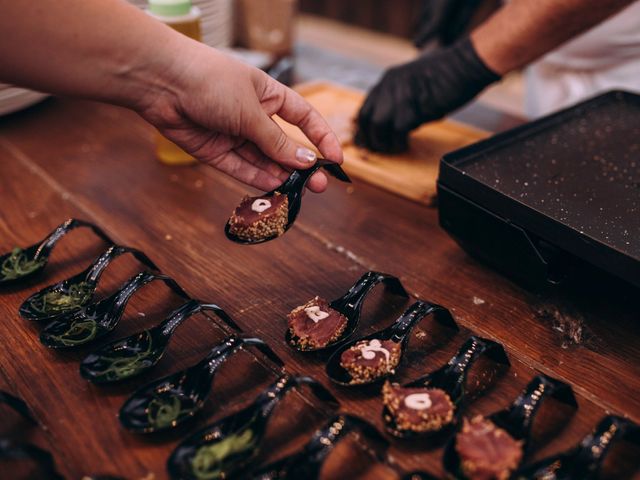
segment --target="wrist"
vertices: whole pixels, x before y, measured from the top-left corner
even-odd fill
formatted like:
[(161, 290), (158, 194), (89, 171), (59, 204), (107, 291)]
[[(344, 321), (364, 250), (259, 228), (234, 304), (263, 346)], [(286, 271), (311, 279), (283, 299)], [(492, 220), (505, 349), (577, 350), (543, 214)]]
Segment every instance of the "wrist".
[(141, 114), (165, 104), (175, 103), (186, 67), (182, 64), (189, 48), (189, 43), (197, 43), (159, 23), (151, 28), (148, 36), (149, 40), (140, 45), (134, 52), (123, 52), (121, 58), (115, 62), (111, 77), (114, 90), (110, 92), (111, 98), (107, 100), (112, 103), (120, 104)]
[(470, 82), (475, 84), (481, 89), (497, 81), (501, 78), (501, 73), (490, 66), (479, 53), (472, 37), (464, 37), (451, 47), (451, 55), (457, 59), (457, 64), (460, 68), (460, 75), (468, 78)]

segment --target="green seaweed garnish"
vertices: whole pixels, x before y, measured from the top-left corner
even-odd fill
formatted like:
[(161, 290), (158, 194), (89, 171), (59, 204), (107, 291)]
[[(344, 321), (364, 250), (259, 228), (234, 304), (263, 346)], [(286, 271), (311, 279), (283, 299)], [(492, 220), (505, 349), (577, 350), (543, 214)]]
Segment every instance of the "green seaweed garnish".
[(50, 339), (61, 345), (69, 347), (70, 346), (81, 345), (95, 338), (98, 328), (98, 324), (94, 318), (90, 318), (82, 317), (71, 322), (66, 330), (62, 333), (58, 335), (50, 335)]
[(147, 347), (144, 351), (136, 353), (131, 356), (124, 356), (102, 357), (103, 361), (108, 362), (108, 366), (102, 370), (93, 372), (95, 376), (104, 377), (109, 380), (117, 380), (129, 377), (134, 375), (148, 366), (145, 362), (154, 353), (152, 337), (149, 331), (145, 331), (147, 343)]
[(250, 457), (255, 453), (255, 449), (258, 438), (254, 433), (252, 429), (247, 426), (245, 429), (236, 432), (217, 442), (199, 447), (191, 461), (191, 472), (196, 479), (203, 480), (209, 480), (223, 477), (228, 471), (229, 466), (234, 464), (235, 460), (228, 461), (230, 458), (239, 455), (245, 457)]
[(30, 274), (42, 267), (46, 263), (47, 259), (45, 258), (39, 258), (29, 259), (22, 248), (15, 247), (9, 256), (4, 260), (0, 266), (0, 272), (3, 280), (12, 280), (20, 278)]
[[(155, 428), (160, 429), (173, 425), (183, 411), (180, 399), (175, 394), (168, 397), (155, 397), (149, 404), (147, 410), (147, 417), (150, 425), (154, 426)], [(186, 409), (188, 412), (190, 409)]]
[(29, 302), (31, 309), (42, 314), (51, 314), (62, 313), (82, 307), (91, 300), (94, 290), (94, 285), (89, 282), (83, 281), (76, 284), (72, 284), (66, 291), (61, 289), (47, 292), (41, 295), (34, 296)]

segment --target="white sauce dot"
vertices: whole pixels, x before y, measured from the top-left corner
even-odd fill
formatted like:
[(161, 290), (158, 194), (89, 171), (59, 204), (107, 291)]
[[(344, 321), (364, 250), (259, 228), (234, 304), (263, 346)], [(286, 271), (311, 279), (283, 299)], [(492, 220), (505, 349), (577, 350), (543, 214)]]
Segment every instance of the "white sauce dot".
[(270, 201), (266, 199), (256, 199), (252, 204), (251, 208), (254, 212), (261, 213), (270, 208), (272, 205)]
[(368, 345), (363, 345), (359, 347), (361, 351), (362, 357), (367, 360), (372, 360), (376, 357), (376, 352), (381, 352), (385, 357), (385, 361), (388, 362), (390, 358), (390, 352), (386, 349), (382, 347), (382, 343), (377, 339), (372, 339), (374, 340), (369, 341)]
[(319, 321), (324, 319), (328, 317), (329, 313), (321, 310), (319, 306), (314, 306), (303, 309), (307, 315), (314, 323), (318, 323)]
[(430, 397), (428, 393), (415, 393), (417, 394), (412, 394), (405, 397), (404, 402), (407, 407), (416, 410), (424, 410), (429, 408), (433, 405)]

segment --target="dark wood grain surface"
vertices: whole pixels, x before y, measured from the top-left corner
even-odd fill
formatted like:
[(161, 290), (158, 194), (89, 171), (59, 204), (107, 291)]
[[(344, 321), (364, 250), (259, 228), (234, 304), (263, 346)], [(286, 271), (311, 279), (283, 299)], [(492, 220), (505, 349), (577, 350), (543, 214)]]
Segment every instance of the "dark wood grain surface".
[[(247, 188), (207, 167), (169, 168), (154, 160), (152, 130), (134, 114), (119, 108), (87, 102), (52, 99), (30, 110), (0, 119), (0, 252), (37, 241), (69, 216), (97, 222), (119, 243), (140, 248), (194, 297), (220, 304), (247, 331), (266, 340), (285, 361), (289, 372), (310, 374), (330, 388), (342, 402), (342, 410), (362, 416), (381, 428), (379, 391), (374, 388), (351, 390), (332, 386), (324, 374), (323, 357), (302, 355), (284, 345), (285, 314), (317, 294), (329, 299), (340, 296), (365, 270), (374, 269), (398, 275), (413, 295), (449, 307), (462, 328), (459, 333), (437, 343), (431, 338), (432, 324), (426, 320), (412, 335), (410, 352), (397, 377), (399, 381), (411, 380), (445, 362), (472, 332), (502, 342), (511, 358), (512, 368), (471, 406), (470, 412), (489, 413), (507, 405), (535, 374), (542, 372), (573, 384), (580, 408), (553, 437), (535, 444), (533, 458), (559, 451), (577, 442), (609, 411), (640, 422), (640, 337), (637, 292), (614, 281), (577, 285), (546, 293), (530, 293), (467, 256), (437, 225), (437, 212), (359, 183), (350, 186), (332, 181), (325, 195), (307, 194), (296, 226), (279, 240), (255, 247), (238, 246), (225, 239), (222, 226)], [(21, 319), (16, 312), (24, 297), (45, 285), (83, 269), (105, 246), (82, 228), (60, 241), (46, 275), (24, 287), (0, 291), (0, 387), (24, 398), (45, 430), (35, 441), (53, 452), (60, 471), (71, 479), (98, 473), (120, 474), (128, 478), (166, 478), (165, 461), (180, 437), (249, 403), (261, 389), (277, 377), (279, 370), (254, 351), (243, 352), (223, 367), (205, 411), (192, 423), (172, 434), (149, 438), (133, 435), (120, 428), (116, 416), (121, 403), (139, 385), (195, 362), (228, 333), (213, 317), (199, 314), (178, 330), (167, 354), (152, 372), (115, 387), (101, 388), (89, 384), (78, 375), (78, 361), (95, 346), (64, 353), (49, 351), (38, 343), (39, 326)], [(275, 414), (260, 461), (274, 459), (299, 447), (331, 413), (305, 390), (289, 395)], [(165, 286), (153, 282), (133, 297), (118, 328), (105, 341), (118, 338), (154, 324), (180, 302)], [(441, 450), (392, 440), (388, 465), (368, 465), (362, 478), (396, 478), (397, 473), (420, 468), (441, 476)], [(389, 324), (410, 304), (376, 291), (366, 303), (359, 335)], [(106, 271), (100, 290), (105, 293), (119, 285), (140, 267), (131, 258), (122, 258)]]

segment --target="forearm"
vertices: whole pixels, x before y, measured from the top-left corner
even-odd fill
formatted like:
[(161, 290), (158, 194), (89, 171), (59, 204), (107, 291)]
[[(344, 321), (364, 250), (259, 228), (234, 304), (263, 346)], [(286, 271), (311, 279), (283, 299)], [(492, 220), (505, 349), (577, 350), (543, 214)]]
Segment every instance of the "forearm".
[(123, 105), (136, 109), (145, 108), (139, 103), (152, 96), (152, 92), (165, 90), (171, 83), (170, 75), (176, 52), (189, 40), (122, 0), (42, 0), (23, 2), (0, 0), (0, 30), (4, 39), (0, 42), (0, 81), (22, 85), (47, 92), (92, 98)]
[(633, 2), (635, 0), (512, 0), (481, 25), (473, 31), (471, 37), (478, 54), (491, 69), (501, 75), (521, 67), (525, 66), (570, 39), (599, 23)]

